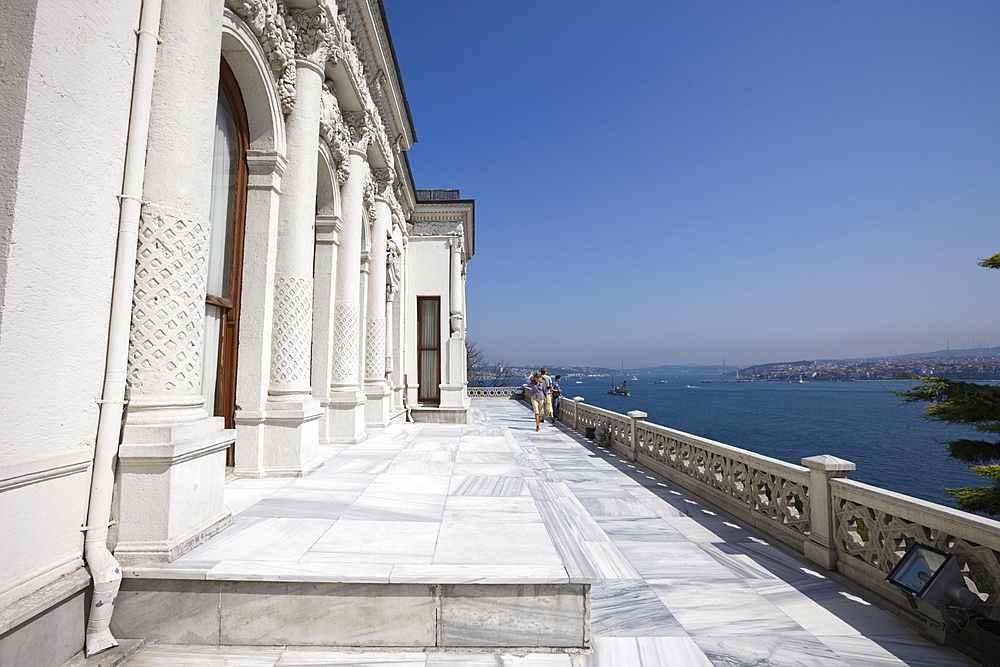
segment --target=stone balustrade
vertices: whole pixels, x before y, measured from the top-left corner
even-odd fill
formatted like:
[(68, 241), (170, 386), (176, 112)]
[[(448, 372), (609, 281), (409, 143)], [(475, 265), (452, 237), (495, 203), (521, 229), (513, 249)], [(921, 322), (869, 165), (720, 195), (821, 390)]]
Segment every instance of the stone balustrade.
[(523, 388), (520, 386), (484, 386), (478, 387), (468, 386), (467, 390), (469, 398), (504, 398), (523, 399)]
[[(626, 415), (584, 404), (584, 398), (563, 399), (559, 418), (563, 424), (581, 433), (605, 426), (609, 435), (604, 445), (691, 492), (800, 553), (823, 568), (834, 571), (897, 606), (900, 615), (920, 624), (925, 620), (913, 612), (904, 593), (884, 580), (911, 544), (921, 542), (956, 555), (968, 585), (983, 601), (977, 610), (993, 620), (1000, 619), (1000, 522), (847, 479), (855, 464), (832, 456), (813, 456), (796, 465), (644, 421), (646, 414), (635, 410)], [(948, 633), (947, 642), (977, 646), (972, 622)]]

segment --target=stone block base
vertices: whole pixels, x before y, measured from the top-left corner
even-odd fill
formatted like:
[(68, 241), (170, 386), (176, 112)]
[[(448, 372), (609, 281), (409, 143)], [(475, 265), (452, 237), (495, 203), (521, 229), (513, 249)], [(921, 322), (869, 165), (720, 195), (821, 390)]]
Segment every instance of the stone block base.
[(83, 649), (85, 637), (85, 600), (90, 578), (86, 570), (81, 567), (0, 611), (0, 665), (61, 665)]
[(460, 424), (468, 423), (468, 408), (463, 408), (423, 407), (415, 407), (411, 409), (411, 416), (414, 422), (419, 423), (437, 423)]
[(125, 578), (119, 594), (111, 629), (117, 637), (143, 637), (148, 641), (183, 644), (263, 646), (332, 646), (585, 648), (589, 644), (588, 584), (410, 584), (271, 581), (228, 581)]
[(226, 449), (234, 440), (235, 432), (222, 428), (222, 418), (209, 418), (185, 424), (139, 425), (126, 427), (125, 442), (119, 450), (118, 519), (115, 554), (122, 564), (141, 562), (165, 562), (175, 559), (229, 524), (232, 518), (223, 501)]
[(263, 425), (263, 472), (266, 477), (303, 476), (315, 470), (321, 463), (318, 450), (319, 442), (320, 421), (323, 411), (317, 398), (303, 401), (287, 402), (277, 402), (270, 404), (264, 414)]
[(326, 422), (324, 430), (326, 437), (324, 444), (356, 444), (365, 440), (365, 409), (366, 399), (363, 393), (356, 391), (350, 393), (333, 395), (327, 404), (323, 418)]
[(390, 421), (390, 411), (392, 395), (388, 387), (384, 385), (374, 384), (376, 385), (366, 385), (365, 392), (366, 397), (365, 410), (365, 426), (369, 428), (383, 428), (389, 425)]

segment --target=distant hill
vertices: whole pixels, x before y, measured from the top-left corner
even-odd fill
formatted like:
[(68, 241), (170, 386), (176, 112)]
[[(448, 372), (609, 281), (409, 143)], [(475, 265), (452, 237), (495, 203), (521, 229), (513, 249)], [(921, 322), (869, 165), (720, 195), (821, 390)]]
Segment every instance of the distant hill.
[(975, 348), (951, 350), (939, 350), (935, 352), (927, 353), (919, 353), (899, 355), (894, 358), (922, 358), (945, 357), (984, 356), (1000, 356), (1000, 347), (991, 347), (989, 348)]
[[(631, 373), (636, 375), (643, 374), (663, 375), (712, 374), (716, 374), (722, 372), (724, 366), (720, 365), (685, 364), (683, 365), (663, 365), (655, 367), (651, 367), (634, 369), (626, 369), (626, 373)], [(728, 366), (729, 369), (734, 369), (734, 366)]]

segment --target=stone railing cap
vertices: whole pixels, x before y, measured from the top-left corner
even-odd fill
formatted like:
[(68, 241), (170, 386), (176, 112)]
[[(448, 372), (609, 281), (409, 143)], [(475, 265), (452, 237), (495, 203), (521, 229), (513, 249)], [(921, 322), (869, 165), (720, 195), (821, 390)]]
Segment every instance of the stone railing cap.
[(801, 464), (813, 470), (834, 471), (851, 471), (856, 469), (856, 463), (830, 455), (818, 455), (801, 459)]
[(577, 396), (572, 398), (572, 400), (576, 402), (583, 402), (585, 401), (584, 397)]
[(645, 419), (648, 415), (647, 413), (639, 410), (635, 410), (627, 412), (627, 416), (634, 419)]

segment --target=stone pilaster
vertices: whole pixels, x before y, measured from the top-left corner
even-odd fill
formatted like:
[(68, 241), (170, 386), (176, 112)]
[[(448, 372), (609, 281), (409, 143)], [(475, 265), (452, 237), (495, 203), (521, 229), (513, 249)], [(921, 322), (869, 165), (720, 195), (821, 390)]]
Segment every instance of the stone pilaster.
[(328, 411), (329, 441), (349, 444), (360, 442), (364, 437), (364, 408), (365, 400), (360, 373), (361, 361), (360, 353), (362, 345), (360, 335), (362, 329), (360, 296), (362, 240), (362, 232), (364, 221), (364, 190), (369, 170), (366, 152), (370, 136), (364, 112), (345, 112), (343, 116), (350, 135), (351, 145), (347, 153), (346, 167), (338, 171), (338, 178), (343, 174), (341, 189), (341, 209), (342, 225), (336, 273), (336, 300), (334, 308), (334, 342)]
[(288, 164), (283, 155), (275, 152), (250, 150), (247, 156), (249, 176), (247, 199), (241, 314), (241, 320), (255, 324), (241, 327), (239, 333), (239, 361), (237, 369), (237, 409), (235, 419), (237, 436), (234, 473), (237, 477), (260, 478), (267, 474), (265, 467), (265, 408), (269, 397), (273, 317), (275, 263), (281, 195), (281, 180)]
[(324, 7), (293, 11), (289, 14), (295, 29), (296, 44), (295, 105), (286, 118), (286, 133), (288, 166), (284, 177), (276, 255), (270, 378), (265, 419), (265, 472), (270, 475), (302, 475), (319, 466), (318, 452), (320, 404), (312, 395), (310, 368), (312, 341), (314, 230), (317, 165), (317, 140), (320, 129), (321, 97), (330, 21)]
[(833, 530), (833, 511), (829, 483), (832, 478), (846, 477), (848, 472), (856, 469), (856, 465), (852, 462), (829, 455), (820, 455), (801, 459), (801, 464), (810, 470), (809, 496), (810, 508), (810, 534), (803, 544), (803, 553), (810, 560), (828, 570), (835, 570), (837, 559), (837, 550)]
[(171, 560), (229, 522), (229, 514), (222, 501), (226, 448), (235, 438), (234, 431), (224, 429), (223, 419), (206, 415), (201, 395), (202, 365), (214, 130), (221, 32), (222, 0), (177, 0), (164, 5), (161, 16), (159, 49), (152, 99), (138, 249), (129, 360), (132, 400), (119, 458), (120, 479), (117, 556), (125, 563), (143, 560)]
[(332, 379), (334, 352), (334, 322), (337, 264), (339, 245), (339, 235), (342, 225), (339, 215), (318, 215), (316, 217), (316, 252), (314, 276), (314, 302), (312, 368), (313, 395), (320, 400), (324, 411), (319, 424), (319, 439), (321, 443), (329, 443), (334, 433), (329, 417), (330, 390)]

